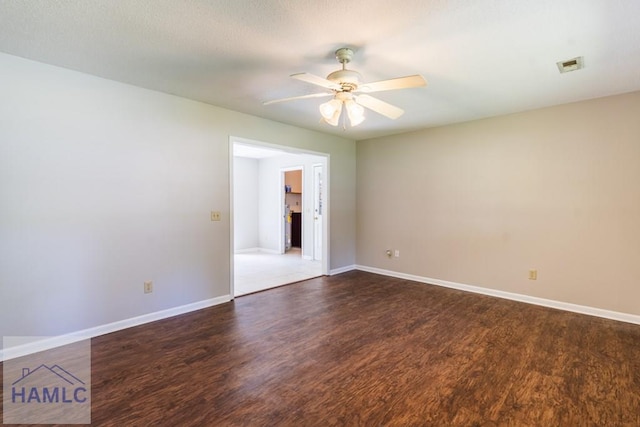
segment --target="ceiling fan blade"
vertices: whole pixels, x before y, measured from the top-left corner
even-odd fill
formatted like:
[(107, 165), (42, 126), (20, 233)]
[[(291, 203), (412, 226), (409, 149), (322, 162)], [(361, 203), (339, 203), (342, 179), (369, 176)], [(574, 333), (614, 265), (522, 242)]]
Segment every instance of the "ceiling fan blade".
[(276, 103), (302, 99), (314, 98), (323, 97), (333, 96), (335, 94), (331, 93), (315, 93), (313, 94), (304, 95), (298, 96), (290, 97), (267, 101), (263, 102), (263, 105), (268, 105)]
[(368, 95), (359, 95), (353, 99), (362, 106), (374, 111), (391, 119), (396, 119), (401, 116), (405, 112), (401, 108), (394, 106), (383, 101)]
[(297, 73), (290, 76), (295, 79), (309, 83), (322, 87), (335, 90), (340, 90), (341, 86), (331, 81), (321, 77), (312, 74), (306, 73)]
[(365, 83), (358, 87), (358, 91), (369, 93), (390, 90), (410, 88), (426, 86), (427, 82), (421, 75), (413, 75), (411, 76), (402, 77), (391, 79), (368, 83)]

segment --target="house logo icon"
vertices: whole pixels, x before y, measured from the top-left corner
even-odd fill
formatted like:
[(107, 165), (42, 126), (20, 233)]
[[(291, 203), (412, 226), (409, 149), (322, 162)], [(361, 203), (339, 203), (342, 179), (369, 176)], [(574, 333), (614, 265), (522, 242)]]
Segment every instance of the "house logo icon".
[[(68, 344), (4, 360), (1, 367), (2, 373), (2, 405), (0, 424), (49, 424), (66, 425), (91, 423), (92, 398), (91, 375), (91, 341), (86, 338)], [(4, 348), (21, 348), (36, 342), (56, 338), (56, 337), (6, 336), (1, 340)]]
[(81, 404), (87, 401), (88, 393), (86, 383), (59, 365), (48, 366), (43, 363), (34, 369), (26, 368), (22, 368), (22, 376), (11, 384), (11, 403), (16, 404)]

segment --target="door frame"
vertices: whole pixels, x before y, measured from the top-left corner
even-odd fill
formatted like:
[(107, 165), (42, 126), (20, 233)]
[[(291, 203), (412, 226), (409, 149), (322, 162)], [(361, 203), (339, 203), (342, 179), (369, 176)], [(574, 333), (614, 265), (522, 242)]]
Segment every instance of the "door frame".
[[(325, 196), (324, 200), (325, 206), (325, 215), (323, 216), (322, 251), (322, 258), (321, 262), (323, 275), (329, 275), (330, 257), (330, 203), (331, 199), (330, 194), (330, 154), (283, 145), (250, 139), (233, 135), (230, 135), (228, 144), (229, 192), (229, 265), (230, 269), (229, 276), (229, 293), (230, 299), (234, 299), (234, 256), (235, 252), (234, 245), (234, 177), (233, 169), (234, 159), (234, 144), (237, 143), (281, 151), (287, 154), (307, 154), (322, 157), (324, 158), (324, 166)], [(282, 216), (284, 215), (284, 204), (281, 204)], [(283, 181), (281, 187), (284, 193), (284, 183)], [(283, 221), (280, 221), (281, 227), (284, 227)], [(284, 232), (282, 229), (280, 235), (282, 236)], [(283, 179), (282, 173), (280, 178)]]

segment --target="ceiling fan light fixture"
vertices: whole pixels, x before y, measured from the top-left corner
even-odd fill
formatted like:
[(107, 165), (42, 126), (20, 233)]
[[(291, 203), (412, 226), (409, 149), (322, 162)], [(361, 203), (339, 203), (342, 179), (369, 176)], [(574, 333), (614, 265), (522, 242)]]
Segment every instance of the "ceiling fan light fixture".
[(364, 113), (364, 109), (361, 105), (357, 104), (354, 100), (350, 99), (350, 100), (345, 101), (345, 106), (350, 122), (351, 126), (354, 127), (362, 123), (365, 118)]
[(342, 101), (334, 98), (329, 101), (320, 105), (319, 109), (322, 116), (325, 122), (333, 126), (337, 126), (338, 125), (342, 110)]
[(336, 110), (333, 116), (329, 119), (325, 119), (325, 122), (333, 126), (338, 126), (341, 113), (342, 109), (341, 108), (337, 110)]
[(335, 115), (336, 111), (341, 111), (342, 107), (342, 102), (335, 98), (334, 98), (329, 101), (321, 104), (319, 107), (320, 112), (322, 116), (325, 120), (329, 120)]

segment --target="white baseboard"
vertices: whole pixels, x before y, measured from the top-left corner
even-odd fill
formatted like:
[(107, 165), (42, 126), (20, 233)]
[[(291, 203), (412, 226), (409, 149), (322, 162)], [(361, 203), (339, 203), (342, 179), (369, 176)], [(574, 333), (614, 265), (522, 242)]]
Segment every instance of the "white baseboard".
[[(228, 302), (232, 299), (229, 294), (223, 296), (147, 314), (55, 337), (50, 337), (19, 346), (7, 348), (0, 350), (0, 362), (27, 355), (113, 332), (209, 307)], [(640, 316), (541, 298), (442, 280), (407, 274), (399, 272), (360, 265), (351, 265), (330, 270), (330, 276), (354, 270), (359, 270), (392, 277), (486, 295), (537, 305), (640, 325)]]
[(261, 251), (260, 250), (260, 248), (256, 247), (252, 248), (250, 248), (238, 249), (234, 250), (234, 253), (237, 254), (252, 253)]
[(351, 265), (343, 267), (342, 267), (335, 269), (330, 270), (329, 275), (334, 275), (343, 273), (357, 269), (357, 266), (355, 265)]
[(103, 325), (59, 336), (42, 339), (26, 344), (14, 347), (5, 348), (0, 351), (0, 361), (7, 360), (65, 345), (117, 331), (159, 320), (217, 305), (231, 301), (230, 295), (223, 296), (175, 307)]
[(279, 250), (273, 249), (271, 249), (256, 247), (254, 248), (249, 248), (234, 250), (234, 254), (258, 253), (278, 254), (282, 254)]
[(537, 305), (583, 314), (640, 325), (640, 316), (631, 314), (618, 312), (597, 308), (525, 295), (458, 283), (408, 274), (366, 266), (356, 265), (355, 269), (368, 272), (434, 285), (506, 299)]

